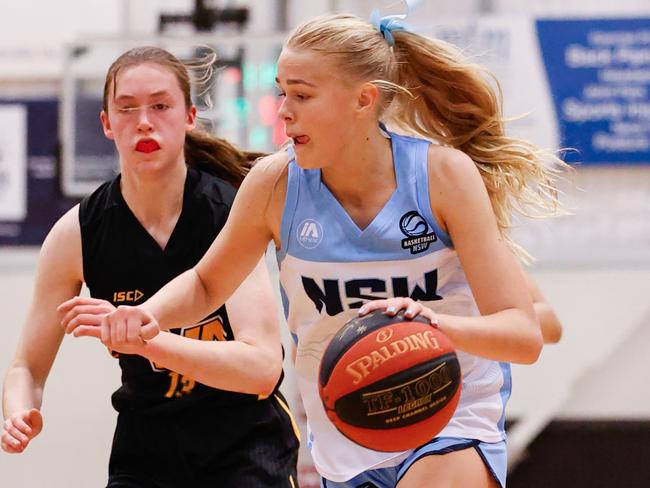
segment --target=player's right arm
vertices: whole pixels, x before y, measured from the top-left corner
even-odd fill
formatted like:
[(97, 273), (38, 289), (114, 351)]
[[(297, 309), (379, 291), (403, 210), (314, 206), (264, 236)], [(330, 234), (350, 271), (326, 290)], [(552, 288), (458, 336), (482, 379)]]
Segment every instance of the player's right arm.
[[(100, 325), (102, 342), (111, 348), (111, 330), (124, 329), (128, 341), (148, 340), (156, 336), (159, 330), (165, 330), (189, 323), (195, 323), (223, 304), (253, 270), (262, 257), (270, 241), (279, 237), (281, 205), (284, 201), (285, 175), (287, 159), (286, 153), (277, 153), (259, 161), (246, 177), (238, 191), (227, 221), (206, 253), (196, 266), (174, 278), (143, 304), (135, 307), (121, 306), (106, 316)], [(91, 330), (96, 324), (77, 322), (66, 331), (78, 335), (97, 335)]]
[(278, 178), (282, 171), (282, 157), (286, 158), (285, 154), (271, 156), (257, 163), (246, 177), (238, 191), (226, 223), (206, 253), (196, 266), (170, 282), (140, 307), (156, 317), (162, 330), (176, 327), (180, 324), (196, 322), (226, 301), (253, 270), (262, 257), (274, 235), (272, 224), (268, 220), (269, 207)]
[(40, 433), (42, 426), (40, 410), (45, 382), (50, 370), (64, 334), (60, 324), (61, 317), (55, 312), (58, 304), (78, 294), (82, 284), (83, 273), (80, 229), (78, 218), (78, 205), (65, 214), (51, 229), (40, 250), (32, 298), (22, 330), (15, 356), (10, 364), (4, 381), (3, 400), (4, 425), (0, 443), (3, 450), (10, 453), (21, 453), (33, 438)]

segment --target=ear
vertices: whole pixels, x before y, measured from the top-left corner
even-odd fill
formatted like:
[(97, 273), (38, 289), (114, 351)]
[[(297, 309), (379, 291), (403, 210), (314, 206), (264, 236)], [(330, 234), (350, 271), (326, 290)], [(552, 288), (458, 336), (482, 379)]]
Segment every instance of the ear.
[(360, 115), (372, 114), (376, 114), (376, 110), (380, 95), (379, 89), (373, 83), (367, 82), (361, 85), (357, 100), (357, 110)]
[(110, 122), (109, 117), (106, 111), (102, 110), (100, 113), (100, 119), (103, 129), (105, 136), (106, 137), (110, 140), (114, 140), (114, 136), (113, 131), (112, 131)]
[(193, 104), (188, 111), (186, 117), (186, 132), (190, 132), (191, 130), (195, 129), (196, 125), (196, 121), (197, 111), (196, 107)]

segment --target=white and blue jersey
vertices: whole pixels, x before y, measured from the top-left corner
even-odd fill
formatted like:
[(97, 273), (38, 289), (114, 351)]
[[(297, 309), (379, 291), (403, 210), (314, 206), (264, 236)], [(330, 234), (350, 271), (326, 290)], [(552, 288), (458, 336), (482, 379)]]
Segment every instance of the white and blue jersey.
[[(318, 375), (320, 360), (330, 338), (369, 300), (400, 296), (413, 298), (442, 314), (469, 316), (479, 313), (449, 235), (442, 231), (434, 218), (429, 200), (427, 163), (428, 141), (390, 133), (397, 188), (373, 221), (363, 230), (358, 227), (322, 181), (320, 170), (304, 170), (293, 160), (289, 162), (287, 191), (281, 227), (282, 246), (278, 254), (282, 298), (289, 326), (297, 346), (296, 365), (297, 379), (308, 421), (309, 445), (316, 468), (322, 476), (333, 481), (345, 481), (366, 470), (398, 465), (410, 452), (378, 452), (359, 446), (338, 432), (325, 413), (318, 392)], [(462, 372), (462, 388), (458, 407), (452, 419), (438, 436), (476, 439), (487, 442), (498, 442), (504, 439), (504, 410), (510, 391), (510, 366), (458, 351)]]

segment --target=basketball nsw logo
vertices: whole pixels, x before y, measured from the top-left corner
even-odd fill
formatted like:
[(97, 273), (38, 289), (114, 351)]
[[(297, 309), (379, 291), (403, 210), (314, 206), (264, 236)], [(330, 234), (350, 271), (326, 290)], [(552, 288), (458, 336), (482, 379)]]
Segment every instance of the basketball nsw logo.
[(312, 249), (318, 246), (322, 240), (323, 236), (323, 229), (321, 224), (317, 221), (313, 219), (306, 219), (299, 224), (296, 236), (299, 243), (304, 247), (308, 249)]
[(402, 216), (399, 223), (401, 232), (407, 237), (401, 241), (402, 249), (410, 249), (411, 254), (415, 254), (426, 251), (429, 247), (430, 243), (438, 241), (435, 232), (429, 232), (429, 226), (425, 219), (416, 211), (409, 211)]

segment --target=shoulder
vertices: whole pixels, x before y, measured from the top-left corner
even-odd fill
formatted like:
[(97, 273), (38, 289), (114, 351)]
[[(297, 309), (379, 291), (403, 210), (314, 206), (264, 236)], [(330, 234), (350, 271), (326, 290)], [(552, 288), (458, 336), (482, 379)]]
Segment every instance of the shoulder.
[(286, 175), (288, 171), (289, 157), (287, 151), (283, 149), (257, 160), (251, 170), (250, 175), (254, 175), (255, 179), (261, 182), (274, 183), (279, 179)]
[(53, 226), (45, 239), (68, 239), (72, 237), (76, 237), (80, 235), (79, 215), (80, 209), (80, 204), (77, 204), (66, 212)]
[(83, 198), (78, 207), (77, 213), (79, 222), (84, 226), (102, 216), (105, 210), (117, 204), (115, 197), (115, 190), (119, 191), (120, 177), (118, 174), (114, 179), (107, 181), (102, 184), (89, 195)]
[(456, 149), (431, 144), (428, 153), (428, 180), (429, 196), (432, 212), (444, 231), (450, 232), (450, 221), (460, 217), (466, 217), (468, 212), (476, 213), (478, 208), (483, 216), (483, 210), (491, 208), (485, 185), (476, 164), (468, 155)]
[(242, 187), (250, 197), (250, 201), (259, 208), (263, 209), (264, 219), (267, 226), (275, 237), (279, 239), (280, 231), (279, 227), (281, 221), (287, 190), (289, 158), (286, 150), (282, 149), (277, 152), (258, 160), (244, 180)]
[(247, 187), (247, 190), (256, 192), (258, 197), (263, 196), (273, 199), (280, 193), (283, 197), (286, 192), (289, 158), (286, 150), (281, 150), (277, 152), (259, 159), (245, 178), (241, 188)]
[(468, 155), (461, 151), (453, 148), (432, 144), (429, 146), (427, 159), (429, 179), (429, 183), (439, 185), (443, 188), (462, 189), (465, 185), (482, 181), (477, 165)]
[(237, 191), (235, 187), (230, 183), (218, 177), (201, 170), (194, 168), (187, 168), (190, 173), (189, 177), (196, 180), (193, 193), (196, 199), (204, 199), (217, 206), (221, 205), (231, 207)]
[(62, 272), (67, 270), (81, 277), (81, 262), (82, 258), (81, 241), (81, 235), (79, 219), (79, 204), (69, 210), (55, 223), (46, 237), (41, 248), (40, 255), (40, 261), (49, 263), (49, 267), (57, 269)]

